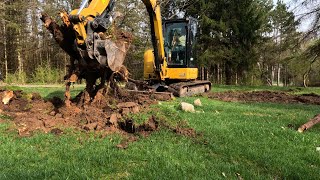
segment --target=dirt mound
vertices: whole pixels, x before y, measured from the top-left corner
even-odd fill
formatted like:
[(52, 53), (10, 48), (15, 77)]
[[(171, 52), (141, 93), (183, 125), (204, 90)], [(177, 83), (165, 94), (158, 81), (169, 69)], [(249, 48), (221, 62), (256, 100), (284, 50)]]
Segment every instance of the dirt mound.
[(158, 99), (168, 99), (165, 94), (161, 97), (154, 96), (151, 92), (142, 94), (124, 91), (116, 95), (108, 93), (103, 90), (99, 91), (93, 100), (86, 91), (81, 92), (78, 96), (71, 100), (71, 106), (66, 106), (63, 100), (55, 97), (48, 101), (41, 98), (39, 94), (27, 94), (21, 91), (8, 91), (0, 90), (0, 98), (1, 100), (7, 97), (8, 104), (0, 103), (0, 113), (9, 117), (12, 119), (20, 136), (30, 136), (36, 131), (40, 131), (59, 135), (63, 133), (62, 129), (69, 128), (86, 131), (99, 131), (109, 133), (117, 132), (126, 133), (140, 133), (144, 135), (148, 134), (149, 131), (153, 131), (157, 129), (157, 123), (154, 119), (150, 119), (147, 123), (142, 126), (135, 127), (134, 122), (127, 119), (126, 118), (129, 113), (137, 113), (143, 111), (147, 111), (150, 105), (156, 103)]
[(243, 92), (235, 91), (227, 91), (229, 92), (215, 93), (211, 93), (207, 94), (208, 97), (214, 99), (230, 102), (262, 102), (283, 103), (300, 103), (307, 104), (320, 105), (320, 96), (316, 94), (312, 94), (294, 95), (284, 92), (264, 91)]

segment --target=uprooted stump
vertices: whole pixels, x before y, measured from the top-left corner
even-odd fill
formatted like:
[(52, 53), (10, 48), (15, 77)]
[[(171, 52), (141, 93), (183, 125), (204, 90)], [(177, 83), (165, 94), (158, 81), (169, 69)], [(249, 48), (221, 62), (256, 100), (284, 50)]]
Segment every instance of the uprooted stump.
[(307, 130), (314, 126), (315, 125), (319, 123), (320, 123), (320, 114), (317, 115), (306, 123), (302, 125), (298, 128), (298, 132), (302, 133)]
[[(102, 32), (97, 35), (98, 36), (105, 41), (105, 49), (108, 61), (107, 65), (102, 64), (96, 59), (84, 52), (74, 43), (76, 40), (76, 34), (73, 27), (70, 22), (66, 23), (65, 19), (63, 19), (64, 24), (59, 24), (46, 13), (42, 13), (40, 18), (43, 22), (45, 26), (59, 45), (70, 57), (70, 65), (68, 65), (68, 72), (65, 78), (66, 83), (65, 102), (66, 106), (71, 106), (70, 95), (70, 88), (71, 84), (84, 79), (86, 80), (86, 90), (92, 101), (96, 96), (97, 92), (106, 87), (106, 83), (109, 87), (115, 91), (114, 95), (120, 92), (119, 88), (116, 82), (122, 81), (126, 82), (129, 74), (126, 68), (123, 64), (125, 57), (133, 38), (131, 34), (120, 30), (115, 30), (112, 35), (108, 36)], [(67, 17), (64, 11), (60, 14), (62, 18)], [(101, 83), (97, 85), (98, 81)]]

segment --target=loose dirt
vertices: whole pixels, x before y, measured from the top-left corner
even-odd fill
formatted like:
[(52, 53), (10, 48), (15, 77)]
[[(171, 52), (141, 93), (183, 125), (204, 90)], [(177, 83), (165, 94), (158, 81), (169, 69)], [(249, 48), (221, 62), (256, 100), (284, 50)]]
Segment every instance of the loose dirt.
[(282, 103), (286, 103), (284, 104), (293, 103), (298, 103), (307, 104), (320, 105), (320, 96), (316, 94), (311, 94), (293, 95), (289, 93), (285, 92), (263, 91), (244, 92), (232, 91), (227, 91), (229, 92), (215, 93), (210, 93), (206, 95), (209, 98), (220, 100), (228, 102), (263, 102)]
[[(171, 97), (164, 95), (159, 98), (159, 93), (156, 97), (151, 93), (141, 94), (124, 91), (120, 94), (114, 95), (107, 93), (102, 90), (98, 92), (93, 101), (86, 91), (81, 92), (78, 96), (71, 100), (71, 106), (67, 107), (61, 99), (56, 97), (49, 100), (42, 99), (40, 95), (35, 93), (27, 94), (21, 91), (7, 92), (9, 91), (0, 90), (0, 99), (7, 97), (10, 99), (8, 104), (0, 103), (1, 114), (10, 117), (14, 123), (20, 136), (29, 136), (36, 131), (42, 131), (47, 133), (62, 134), (64, 128), (72, 128), (87, 131), (121, 132), (135, 133), (135, 132), (152, 131), (156, 129), (155, 120), (150, 120), (143, 126), (135, 127), (133, 120), (128, 120), (127, 115), (131, 113), (137, 113), (145, 111), (148, 111), (150, 105), (156, 103), (158, 99), (165, 100), (169, 100)], [(8, 96), (7, 94), (13, 94), (12, 96)]]
[[(99, 132), (100, 136), (104, 137), (109, 134), (116, 133), (123, 135), (124, 139), (117, 147), (121, 149), (126, 149), (130, 143), (136, 141), (141, 137), (147, 137), (153, 132), (159, 129), (160, 124), (164, 127), (179, 135), (191, 137), (195, 137), (197, 133), (191, 128), (179, 126), (173, 127), (166, 125), (165, 120), (158, 120), (155, 116), (151, 116), (144, 124), (136, 125), (134, 119), (130, 118), (129, 114), (133, 114), (141, 112), (146, 112), (150, 110), (150, 105), (157, 103), (160, 100), (170, 100), (172, 97), (168, 94), (156, 94), (152, 92), (137, 93), (130, 91), (122, 90), (119, 94), (108, 93), (103, 90), (98, 91), (93, 101), (85, 90), (71, 100), (71, 106), (67, 106), (62, 99), (55, 97), (49, 100), (44, 100), (38, 93), (27, 94), (22, 91), (10, 91), (0, 90), (0, 99), (6, 98), (10, 99), (8, 104), (0, 103), (0, 115), (10, 118), (14, 125), (11, 130), (16, 131), (22, 137), (32, 136), (37, 131), (59, 135), (64, 134), (65, 128), (70, 128), (86, 132)], [(0, 123), (6, 122), (0, 118)]]

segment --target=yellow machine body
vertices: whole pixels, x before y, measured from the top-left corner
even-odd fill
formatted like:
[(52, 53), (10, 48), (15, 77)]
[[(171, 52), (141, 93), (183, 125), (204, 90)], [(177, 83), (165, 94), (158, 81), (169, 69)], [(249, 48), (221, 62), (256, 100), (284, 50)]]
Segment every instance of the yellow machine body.
[(70, 15), (77, 16), (78, 16), (79, 20), (81, 21), (73, 26), (73, 27), (76, 33), (77, 39), (77, 43), (80, 45), (84, 44), (87, 37), (86, 26), (88, 21), (90, 21), (94, 20), (94, 18), (102, 14), (108, 6), (110, 2), (110, 0), (92, 0), (87, 8), (84, 8), (78, 15), (79, 9), (76, 9), (70, 12)]
[[(166, 67), (163, 71), (164, 76), (163, 77), (164, 79), (177, 80), (193, 80), (197, 79), (198, 75), (198, 69), (196, 68), (168, 68), (167, 66), (163, 66)], [(151, 50), (147, 50), (144, 55), (144, 80), (157, 80), (158, 78), (155, 72), (155, 68), (154, 55), (153, 50), (149, 49)]]

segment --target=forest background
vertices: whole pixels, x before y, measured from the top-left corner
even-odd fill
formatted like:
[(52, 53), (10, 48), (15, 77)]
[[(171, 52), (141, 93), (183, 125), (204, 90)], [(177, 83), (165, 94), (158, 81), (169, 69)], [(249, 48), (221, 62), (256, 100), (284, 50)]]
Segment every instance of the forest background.
[[(206, 67), (209, 79), (216, 84), (241, 85), (297, 86), (320, 86), (320, 43), (319, 34), (320, 0), (294, 0), (290, 1), (254, 0), (161, 0), (163, 19), (180, 18), (192, 16), (198, 19), (199, 23), (196, 51), (197, 67)], [(0, 66), (3, 79), (6, 83), (14, 83), (18, 84), (33, 83), (43, 84), (62, 83), (67, 70), (69, 58), (54, 41), (39, 19), (41, 12), (45, 12), (60, 22), (58, 13), (62, 10), (70, 11), (79, 7), (81, 0), (5, 0), (0, 2)], [(151, 48), (148, 15), (142, 2), (138, 0), (117, 0), (115, 11), (122, 13), (118, 23), (122, 29), (130, 32), (135, 36), (125, 62), (133, 78), (142, 80), (143, 68), (143, 54), (146, 49)]]

